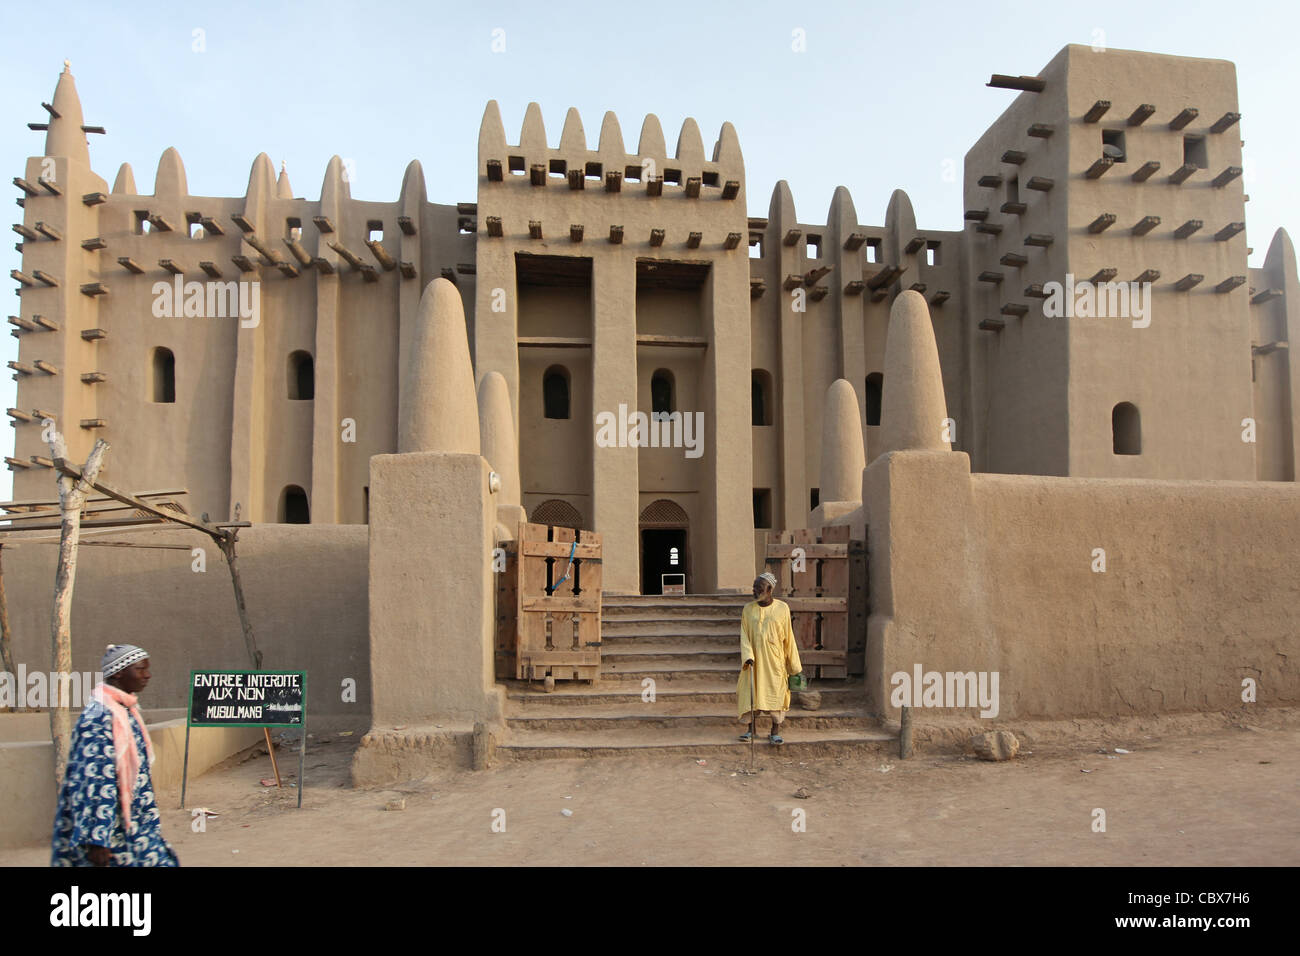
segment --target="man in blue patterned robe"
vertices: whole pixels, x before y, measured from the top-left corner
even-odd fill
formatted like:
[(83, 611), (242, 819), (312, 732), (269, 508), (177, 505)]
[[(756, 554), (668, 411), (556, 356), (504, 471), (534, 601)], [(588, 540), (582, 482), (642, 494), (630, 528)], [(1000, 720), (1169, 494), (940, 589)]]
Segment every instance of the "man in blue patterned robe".
[(147, 653), (132, 645), (110, 645), (103, 660), (104, 683), (97, 687), (74, 728), (67, 767), (59, 795), (52, 841), (51, 866), (178, 866), (176, 855), (163, 837), (150, 774), (152, 748), (134, 696), (147, 685), (151, 677)]

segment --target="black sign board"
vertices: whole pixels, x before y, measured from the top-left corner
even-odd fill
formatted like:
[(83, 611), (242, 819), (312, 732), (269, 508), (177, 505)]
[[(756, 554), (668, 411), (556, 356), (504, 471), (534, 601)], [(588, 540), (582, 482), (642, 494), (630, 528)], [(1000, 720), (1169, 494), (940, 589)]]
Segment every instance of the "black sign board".
[(305, 708), (305, 671), (192, 671), (191, 675), (189, 711), (187, 721), (189, 726), (303, 727)]

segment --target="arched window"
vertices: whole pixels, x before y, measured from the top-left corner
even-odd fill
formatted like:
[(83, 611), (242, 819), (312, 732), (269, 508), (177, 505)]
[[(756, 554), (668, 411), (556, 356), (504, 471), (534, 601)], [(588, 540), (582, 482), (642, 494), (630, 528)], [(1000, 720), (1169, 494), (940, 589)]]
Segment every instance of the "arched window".
[(752, 371), (751, 398), (752, 417), (751, 424), (755, 426), (767, 426), (772, 424), (772, 414), (771, 409), (773, 397), (771, 387), (771, 376), (766, 371), (756, 369)]
[(306, 493), (300, 486), (290, 485), (285, 488), (282, 494), (279, 510), (279, 523), (310, 524), (310, 509)]
[(881, 421), (881, 413), (883, 389), (883, 373), (876, 372), (869, 374), (866, 378), (865, 404), (866, 416), (866, 425), (871, 426), (879, 426)]
[(544, 417), (550, 419), (570, 419), (570, 380), (568, 370), (561, 366), (553, 366), (544, 373), (543, 387)]
[(561, 499), (549, 499), (542, 502), (531, 511), (528, 520), (533, 523), (554, 526), (576, 529), (582, 529), (584, 526), (582, 514), (570, 503)]
[(312, 357), (308, 352), (299, 350), (291, 353), (288, 359), (288, 399), (293, 400), (314, 400), (314, 362)]
[(664, 369), (655, 371), (651, 380), (651, 389), (652, 413), (670, 413), (674, 411), (675, 402), (674, 397), (674, 386), (672, 373)]
[(1141, 432), (1140, 413), (1136, 406), (1128, 402), (1122, 402), (1113, 407), (1112, 414), (1113, 453), (1117, 455), (1141, 455)]
[(152, 361), (152, 401), (156, 403), (175, 403), (175, 358), (173, 353), (170, 349), (163, 347), (158, 347), (153, 350)]

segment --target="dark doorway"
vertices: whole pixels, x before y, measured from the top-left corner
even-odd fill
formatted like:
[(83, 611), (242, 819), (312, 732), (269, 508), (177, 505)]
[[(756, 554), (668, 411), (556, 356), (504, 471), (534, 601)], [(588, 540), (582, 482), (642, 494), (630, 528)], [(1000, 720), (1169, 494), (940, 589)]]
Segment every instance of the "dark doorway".
[(642, 529), (641, 534), (641, 547), (642, 595), (662, 595), (662, 574), (688, 574), (687, 580), (689, 592), (689, 573), (687, 563), (686, 529)]

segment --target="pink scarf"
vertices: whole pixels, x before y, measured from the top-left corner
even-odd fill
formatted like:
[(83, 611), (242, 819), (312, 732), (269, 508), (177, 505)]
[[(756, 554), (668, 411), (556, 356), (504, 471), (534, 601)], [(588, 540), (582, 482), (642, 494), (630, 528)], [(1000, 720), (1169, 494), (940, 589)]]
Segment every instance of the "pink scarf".
[(154, 753), (148, 732), (137, 706), (137, 697), (109, 684), (101, 683), (94, 688), (91, 697), (106, 706), (112, 717), (113, 739), (115, 754), (116, 774), (122, 814), (126, 832), (130, 833), (132, 828), (130, 810), (133, 791), (141, 763), (134, 736), (128, 718), (128, 711), (138, 724), (144, 737), (148, 757), (152, 763)]

